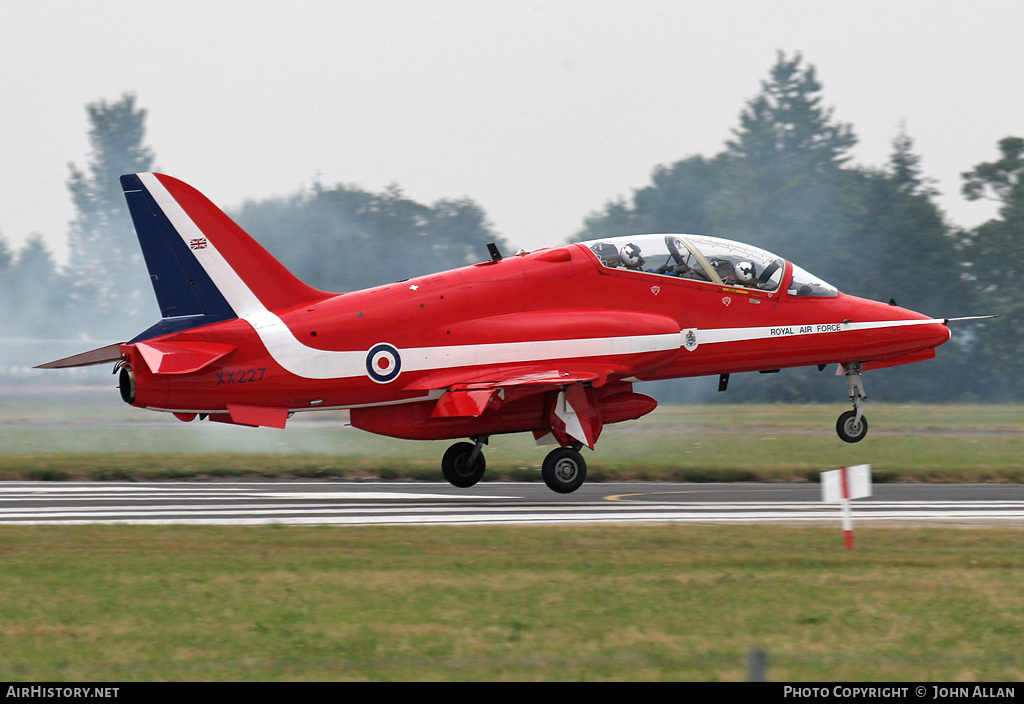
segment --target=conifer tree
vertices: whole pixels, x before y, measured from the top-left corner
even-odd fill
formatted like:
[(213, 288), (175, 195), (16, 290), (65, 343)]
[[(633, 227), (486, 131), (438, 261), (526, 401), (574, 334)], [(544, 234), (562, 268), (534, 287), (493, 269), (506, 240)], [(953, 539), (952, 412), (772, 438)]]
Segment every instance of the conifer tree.
[(136, 107), (135, 95), (127, 94), (112, 104), (102, 99), (86, 107), (90, 125), (89, 138), (92, 148), (89, 164), (84, 171), (69, 163), (71, 173), (68, 184), (76, 211), (69, 233), (69, 273), (71, 278), (73, 305), (88, 323), (93, 334), (101, 327), (104, 334), (128, 334), (135, 327), (158, 316), (141, 253), (118, 179), (122, 174), (149, 171), (153, 168), (153, 154), (144, 144), (146, 111)]

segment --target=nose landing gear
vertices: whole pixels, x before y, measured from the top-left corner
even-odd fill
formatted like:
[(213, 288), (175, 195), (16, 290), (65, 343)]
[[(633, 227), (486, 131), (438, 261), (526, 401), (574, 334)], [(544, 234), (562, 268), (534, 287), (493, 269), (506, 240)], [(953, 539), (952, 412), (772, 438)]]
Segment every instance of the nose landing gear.
[(866, 436), (868, 429), (867, 419), (863, 414), (861, 405), (867, 398), (862, 381), (863, 365), (859, 362), (853, 362), (845, 365), (845, 375), (850, 399), (853, 405), (853, 410), (844, 412), (837, 420), (836, 429), (838, 436), (844, 441), (850, 443), (857, 443)]

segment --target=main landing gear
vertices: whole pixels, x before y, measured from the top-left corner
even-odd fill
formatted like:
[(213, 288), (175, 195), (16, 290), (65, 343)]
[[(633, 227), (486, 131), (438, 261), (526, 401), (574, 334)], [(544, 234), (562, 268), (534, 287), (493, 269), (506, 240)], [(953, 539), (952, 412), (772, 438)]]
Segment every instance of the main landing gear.
[(487, 443), (488, 437), (473, 437), (474, 443), (461, 442), (451, 445), (443, 455), (441, 464), (443, 475), (448, 482), (457, 487), (466, 488), (474, 485), (481, 480), (485, 472), (486, 464), (482, 450), (482, 445)]
[[(442, 473), (446, 480), (456, 487), (465, 488), (475, 485), (481, 480), (485, 472), (486, 464), (481, 445), (487, 444), (487, 436), (471, 438), (474, 443), (464, 442), (456, 443), (449, 447), (442, 457)], [(542, 477), (546, 485), (552, 490), (559, 493), (570, 493), (578, 489), (585, 482), (587, 470), (586, 463), (580, 451), (582, 444), (576, 443), (572, 446), (555, 448), (545, 457), (542, 467)]]
[(844, 441), (850, 443), (857, 443), (866, 436), (868, 429), (868, 422), (862, 411), (861, 404), (868, 399), (864, 391), (862, 377), (863, 365), (859, 362), (845, 364), (845, 373), (850, 399), (853, 405), (853, 410), (845, 412), (839, 416), (836, 426), (837, 435)]
[(571, 493), (580, 487), (585, 482), (587, 469), (585, 460), (579, 451), (581, 444), (573, 447), (560, 447), (553, 450), (545, 457), (542, 466), (542, 477), (546, 485), (552, 490), (559, 493)]

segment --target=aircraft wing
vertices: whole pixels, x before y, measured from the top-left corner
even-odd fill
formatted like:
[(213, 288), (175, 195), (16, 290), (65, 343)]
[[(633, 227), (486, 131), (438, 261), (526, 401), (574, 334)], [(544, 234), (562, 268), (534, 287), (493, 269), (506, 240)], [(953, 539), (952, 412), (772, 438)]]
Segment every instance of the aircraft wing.
[(433, 419), (477, 418), (489, 411), (496, 411), (505, 404), (531, 396), (539, 396), (547, 392), (557, 391), (557, 397), (544, 402), (543, 413), (550, 430), (534, 431), (538, 442), (547, 442), (547, 437), (553, 437), (564, 446), (574, 438), (593, 448), (603, 426), (598, 410), (595, 387), (603, 386), (607, 379), (607, 370), (568, 367), (564, 369), (540, 369), (509, 372), (499, 378), (456, 383), (447, 387), (436, 403), (431, 413)]
[(504, 363), (498, 358), (490, 365), (464, 366), (433, 370), (403, 388), (408, 391), (441, 393), (432, 411), (431, 418), (474, 418), (526, 397), (558, 391), (577, 406), (592, 405), (584, 396), (593, 397), (593, 390), (605, 386), (609, 379), (626, 378), (668, 362), (679, 354), (679, 324), (673, 319), (657, 314), (620, 310), (559, 312), (537, 311), (475, 319), (464, 324), (465, 330), (452, 325), (452, 337), (484, 337), (499, 342), (513, 342), (516, 338), (526, 340), (522, 345), (523, 357), (535, 356), (533, 360)]
[[(603, 387), (609, 378), (624, 378), (669, 362), (677, 356), (681, 345), (678, 321), (662, 315), (628, 310), (571, 310), (567, 311), (535, 311), (476, 318), (449, 326), (452, 339), (484, 339), (494, 343), (479, 345), (480, 357), (447, 368), (433, 369), (405, 387), (406, 391), (444, 391), (435, 415), (479, 416), (496, 399), (487, 394), (500, 392), (502, 402), (583, 382), (595, 387)], [(516, 345), (516, 354), (509, 354), (506, 350)]]

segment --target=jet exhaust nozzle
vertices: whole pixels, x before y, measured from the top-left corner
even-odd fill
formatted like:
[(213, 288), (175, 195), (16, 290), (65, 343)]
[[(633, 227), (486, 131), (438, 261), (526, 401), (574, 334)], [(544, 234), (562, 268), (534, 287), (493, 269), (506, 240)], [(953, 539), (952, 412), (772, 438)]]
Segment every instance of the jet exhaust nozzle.
[(136, 384), (135, 375), (132, 368), (126, 364), (120, 367), (118, 384), (121, 397), (126, 404), (134, 405), (136, 394)]

